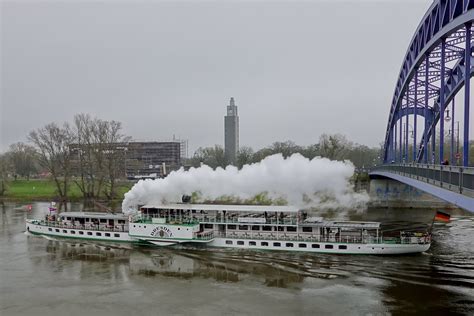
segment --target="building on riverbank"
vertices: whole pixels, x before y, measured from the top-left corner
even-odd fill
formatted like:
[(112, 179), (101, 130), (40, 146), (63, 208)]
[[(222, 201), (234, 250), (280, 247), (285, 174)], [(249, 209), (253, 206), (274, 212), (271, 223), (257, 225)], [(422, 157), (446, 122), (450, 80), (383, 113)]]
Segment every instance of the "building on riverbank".
[[(93, 161), (97, 151), (102, 151), (104, 154), (102, 159), (114, 159), (114, 163), (118, 170), (117, 173), (125, 177), (132, 179), (141, 177), (146, 178), (153, 178), (164, 177), (172, 171), (179, 169), (182, 165), (182, 160), (187, 156), (187, 141), (174, 139), (171, 141), (133, 141), (125, 143), (117, 143), (103, 144), (95, 146), (94, 150), (88, 150), (86, 145), (71, 144), (72, 156), (73, 175), (77, 175), (81, 174), (81, 167), (91, 171), (95, 169), (89, 165), (94, 163)], [(89, 147), (95, 145), (88, 145)]]
[(154, 177), (165, 177), (170, 171), (179, 169), (182, 164), (182, 158), (181, 151), (182, 143), (179, 141), (169, 141), (167, 142), (132, 142), (128, 143), (125, 164), (125, 172), (127, 177), (146, 176), (156, 175)]

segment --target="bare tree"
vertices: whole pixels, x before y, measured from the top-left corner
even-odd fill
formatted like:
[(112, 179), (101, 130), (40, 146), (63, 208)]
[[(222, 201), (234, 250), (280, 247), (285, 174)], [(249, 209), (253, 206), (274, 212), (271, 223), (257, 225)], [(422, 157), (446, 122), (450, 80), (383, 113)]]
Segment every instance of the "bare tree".
[(44, 127), (30, 132), (29, 139), (37, 149), (38, 153), (38, 158), (41, 165), (49, 171), (56, 185), (57, 192), (61, 200), (65, 201), (67, 198), (71, 173), (71, 154), (70, 145), (74, 142), (75, 137), (71, 130), (70, 126), (66, 123), (61, 127), (54, 123), (50, 123)]
[(73, 153), (74, 173), (78, 176), (74, 181), (83, 194), (84, 198), (93, 198), (96, 194), (95, 188), (98, 176), (97, 171), (96, 155), (95, 151), (97, 150), (94, 137), (96, 120), (91, 118), (90, 114), (77, 114), (74, 118), (74, 131), (76, 138), (76, 142), (70, 145)]
[(237, 165), (239, 169), (243, 167), (244, 165), (252, 163), (252, 159), (254, 154), (254, 152), (252, 148), (247, 146), (244, 146), (240, 147), (238, 152), (237, 155)]
[(201, 148), (203, 147), (198, 148), (194, 154), (193, 158), (191, 160), (191, 164), (197, 167), (202, 163), (210, 167), (216, 169), (214, 168), (220, 167), (224, 168), (229, 164), (225, 156), (224, 149), (220, 145), (216, 145), (213, 147), (209, 147)]
[(107, 122), (102, 122), (101, 127), (101, 135), (103, 135), (103, 142), (108, 145), (103, 149), (104, 157), (104, 165), (107, 177), (105, 184), (104, 193), (110, 201), (117, 197), (117, 180), (120, 178), (125, 176), (125, 163), (127, 147), (126, 145), (131, 139), (130, 137), (126, 136), (121, 133), (122, 126), (120, 122), (114, 121), (109, 121)]
[(37, 170), (37, 154), (36, 149), (32, 146), (19, 142), (14, 144), (10, 145), (8, 154), (11, 160), (14, 170), (15, 174), (28, 179), (33, 172), (34, 174)]
[(349, 142), (345, 136), (340, 134), (331, 135), (323, 134), (320, 136), (319, 145), (320, 153), (322, 157), (328, 158), (332, 160), (338, 160), (343, 159), (346, 153), (352, 146), (351, 142)]
[(12, 171), (13, 167), (11, 164), (11, 160), (9, 156), (6, 154), (2, 154), (4, 155), (0, 155), (0, 196), (3, 196), (7, 190), (8, 186), (8, 182), (9, 174)]
[(302, 149), (301, 154), (306, 157), (306, 158), (311, 159), (315, 158), (316, 156), (320, 156), (320, 145), (318, 144), (312, 144)]
[(120, 122), (112, 121), (107, 121), (92, 117), (87, 114), (77, 114), (74, 118), (74, 125), (77, 142), (73, 146), (76, 169), (78, 173), (78, 177), (75, 181), (85, 198), (94, 198), (98, 197), (103, 193), (107, 198), (112, 199), (116, 197), (116, 193), (117, 179), (124, 175), (125, 156), (126, 148), (125, 144), (129, 141), (129, 137), (127, 137), (121, 133), (122, 126)]

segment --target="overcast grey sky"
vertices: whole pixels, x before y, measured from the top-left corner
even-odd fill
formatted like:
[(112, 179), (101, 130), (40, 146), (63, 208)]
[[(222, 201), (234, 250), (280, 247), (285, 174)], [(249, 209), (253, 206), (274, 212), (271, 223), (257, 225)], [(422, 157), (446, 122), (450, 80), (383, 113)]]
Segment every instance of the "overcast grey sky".
[(415, 29), (432, 0), (390, 1), (257, 1), (110, 1), (1, 1), (1, 47), (0, 152), (13, 142), (24, 141), (29, 131), (51, 122), (71, 121), (74, 114), (84, 112), (109, 120), (121, 121), (127, 134), (138, 140), (166, 140), (176, 136), (188, 139), (191, 152), (200, 146), (223, 144), (223, 118), (230, 96), (235, 97), (240, 116), (240, 143), (257, 149), (275, 141), (292, 140), (301, 145), (316, 143), (321, 133), (342, 133), (355, 142), (376, 146), (383, 140), (394, 86), (404, 54)]

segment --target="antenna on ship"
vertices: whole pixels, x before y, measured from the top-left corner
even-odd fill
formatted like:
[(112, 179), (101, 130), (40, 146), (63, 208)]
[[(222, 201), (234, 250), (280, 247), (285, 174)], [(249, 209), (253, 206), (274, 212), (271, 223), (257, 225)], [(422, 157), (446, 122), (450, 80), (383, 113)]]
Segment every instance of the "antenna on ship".
[(110, 208), (101, 203), (98, 202), (94, 200), (93, 202), (95, 205), (109, 213), (114, 214), (116, 213)]

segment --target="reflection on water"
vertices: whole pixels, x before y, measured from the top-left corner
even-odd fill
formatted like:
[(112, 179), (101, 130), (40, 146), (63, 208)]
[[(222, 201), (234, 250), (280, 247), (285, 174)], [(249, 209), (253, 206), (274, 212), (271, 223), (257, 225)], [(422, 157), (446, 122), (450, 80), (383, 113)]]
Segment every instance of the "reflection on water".
[[(31, 236), (24, 233), (24, 219), (27, 213), (21, 205), (1, 205), (0, 228), (0, 314), (59, 314), (51, 302), (56, 302), (57, 292), (61, 293), (61, 300), (73, 311), (101, 312), (108, 301), (120, 302), (117, 306), (109, 304), (107, 309), (115, 314), (147, 313), (157, 299), (164, 312), (183, 314), (221, 314), (224, 310), (235, 314), (268, 313), (312, 314), (316, 312), (348, 313), (352, 314), (385, 313), (404, 314), (408, 312), (423, 313), (468, 314), (474, 311), (474, 217), (459, 212), (449, 224), (435, 225), (433, 229), (434, 242), (431, 249), (425, 254), (389, 257), (256, 251), (193, 247), (171, 248), (138, 247), (119, 243), (99, 243)], [(382, 221), (385, 231), (409, 226), (413, 228), (425, 227), (430, 224), (434, 211), (412, 210), (384, 210), (348, 214), (348, 219)], [(39, 216), (46, 204), (37, 203), (29, 216)], [(85, 307), (75, 301), (85, 299), (93, 303)], [(46, 303), (47, 307), (43, 310), (36, 307)]]

